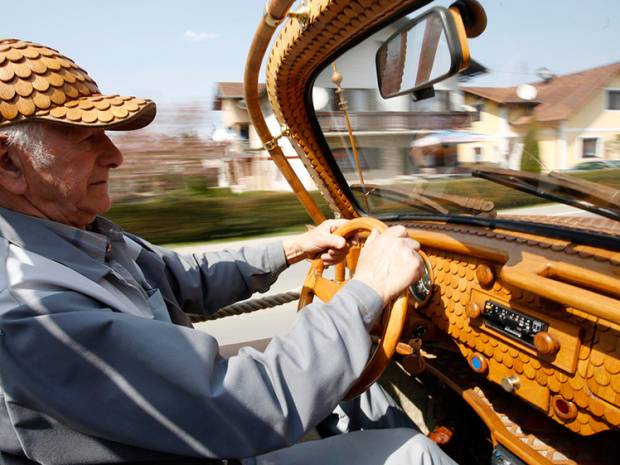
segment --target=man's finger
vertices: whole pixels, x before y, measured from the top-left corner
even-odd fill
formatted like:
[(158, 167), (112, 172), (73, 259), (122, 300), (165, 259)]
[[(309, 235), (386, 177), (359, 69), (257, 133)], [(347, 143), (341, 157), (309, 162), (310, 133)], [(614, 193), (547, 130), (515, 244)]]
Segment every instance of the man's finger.
[(405, 227), (401, 225), (397, 225), (391, 227), (386, 230), (386, 233), (391, 236), (396, 237), (408, 237), (408, 235), (407, 231)]
[(324, 246), (324, 248), (331, 248), (335, 249), (340, 250), (345, 248), (347, 243), (345, 238), (341, 236), (334, 235), (330, 235), (330, 236), (326, 238)]
[(380, 234), (378, 230), (374, 228), (373, 228), (366, 240), (366, 245), (370, 245), (379, 235)]
[(420, 246), (421, 247), (419, 242), (413, 239), (410, 238), (406, 239), (406, 240), (409, 246), (415, 250), (420, 250)]
[(336, 255), (331, 253), (331, 251), (329, 252), (322, 253), (320, 257), (322, 261), (326, 264), (331, 265), (339, 262), (343, 259), (345, 255)]
[(344, 219), (334, 219), (330, 220), (326, 220), (329, 225), (329, 232), (332, 233), (341, 227), (347, 224), (350, 220)]

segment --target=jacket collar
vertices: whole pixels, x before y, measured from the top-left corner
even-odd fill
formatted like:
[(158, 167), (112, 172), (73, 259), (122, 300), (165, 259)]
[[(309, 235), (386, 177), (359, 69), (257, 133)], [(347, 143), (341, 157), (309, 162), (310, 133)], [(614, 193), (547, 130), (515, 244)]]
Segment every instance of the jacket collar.
[(46, 222), (38, 218), (22, 214), (0, 207), (0, 235), (11, 243), (64, 265), (94, 281), (98, 281), (110, 271), (108, 267), (98, 262), (65, 239), (60, 236), (45, 224)]

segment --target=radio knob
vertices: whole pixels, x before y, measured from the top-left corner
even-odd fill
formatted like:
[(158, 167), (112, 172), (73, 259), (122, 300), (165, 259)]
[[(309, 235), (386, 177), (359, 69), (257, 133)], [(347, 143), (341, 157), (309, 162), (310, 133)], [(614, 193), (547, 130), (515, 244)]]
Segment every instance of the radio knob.
[(518, 376), (514, 375), (513, 375), (502, 378), (500, 383), (503, 389), (507, 392), (512, 392), (515, 390), (519, 389), (520, 385), (520, 381)]
[(552, 335), (545, 331), (537, 333), (534, 337), (534, 345), (536, 349), (540, 354), (545, 355), (552, 355), (556, 353), (560, 348), (560, 344), (556, 337)]
[(466, 308), (466, 312), (469, 318), (471, 319), (475, 319), (480, 317), (482, 313), (482, 309), (479, 304), (475, 302), (471, 302)]

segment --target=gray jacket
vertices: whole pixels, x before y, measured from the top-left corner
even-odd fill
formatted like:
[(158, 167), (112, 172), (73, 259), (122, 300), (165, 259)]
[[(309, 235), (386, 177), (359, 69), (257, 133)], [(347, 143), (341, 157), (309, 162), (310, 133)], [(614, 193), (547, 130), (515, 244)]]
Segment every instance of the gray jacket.
[(216, 458), (244, 458), (291, 445), (335, 408), (365, 365), (370, 347), (368, 328), (382, 306), (380, 296), (360, 282), (352, 280), (328, 303), (317, 302), (300, 314), (291, 331), (274, 338), (263, 353), (247, 347), (228, 360), (220, 357), (216, 340), (204, 332), (169, 322), (186, 323), (184, 312), (207, 313), (269, 287), (286, 265), (281, 244), (273, 244), (263, 249), (182, 256), (129, 235), (123, 236), (135, 254), (131, 259), (143, 273), (149, 296), (164, 302), (169, 316), (137, 315), (103, 284), (112, 269), (83, 252), (37, 219), (0, 208), (0, 450), (46, 464), (124, 463), (134, 461), (172, 459), (176, 456)]

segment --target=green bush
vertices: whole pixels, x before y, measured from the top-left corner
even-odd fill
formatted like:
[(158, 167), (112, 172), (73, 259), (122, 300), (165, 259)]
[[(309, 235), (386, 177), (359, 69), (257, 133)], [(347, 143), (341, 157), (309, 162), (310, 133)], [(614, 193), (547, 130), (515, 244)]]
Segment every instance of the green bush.
[(522, 171), (537, 173), (541, 173), (541, 163), (538, 139), (537, 130), (536, 126), (533, 123), (528, 130), (524, 138), (524, 145), (522, 154), (520, 167)]
[[(157, 244), (202, 241), (230, 237), (250, 236), (273, 233), (295, 227), (301, 227), (312, 222), (302, 206), (293, 193), (258, 192), (235, 194), (223, 189), (204, 190), (198, 189), (188, 189), (144, 202), (119, 202), (105, 215), (128, 231)], [(332, 216), (325, 203), (318, 193), (312, 192), (312, 196), (321, 207), (327, 217)]]

